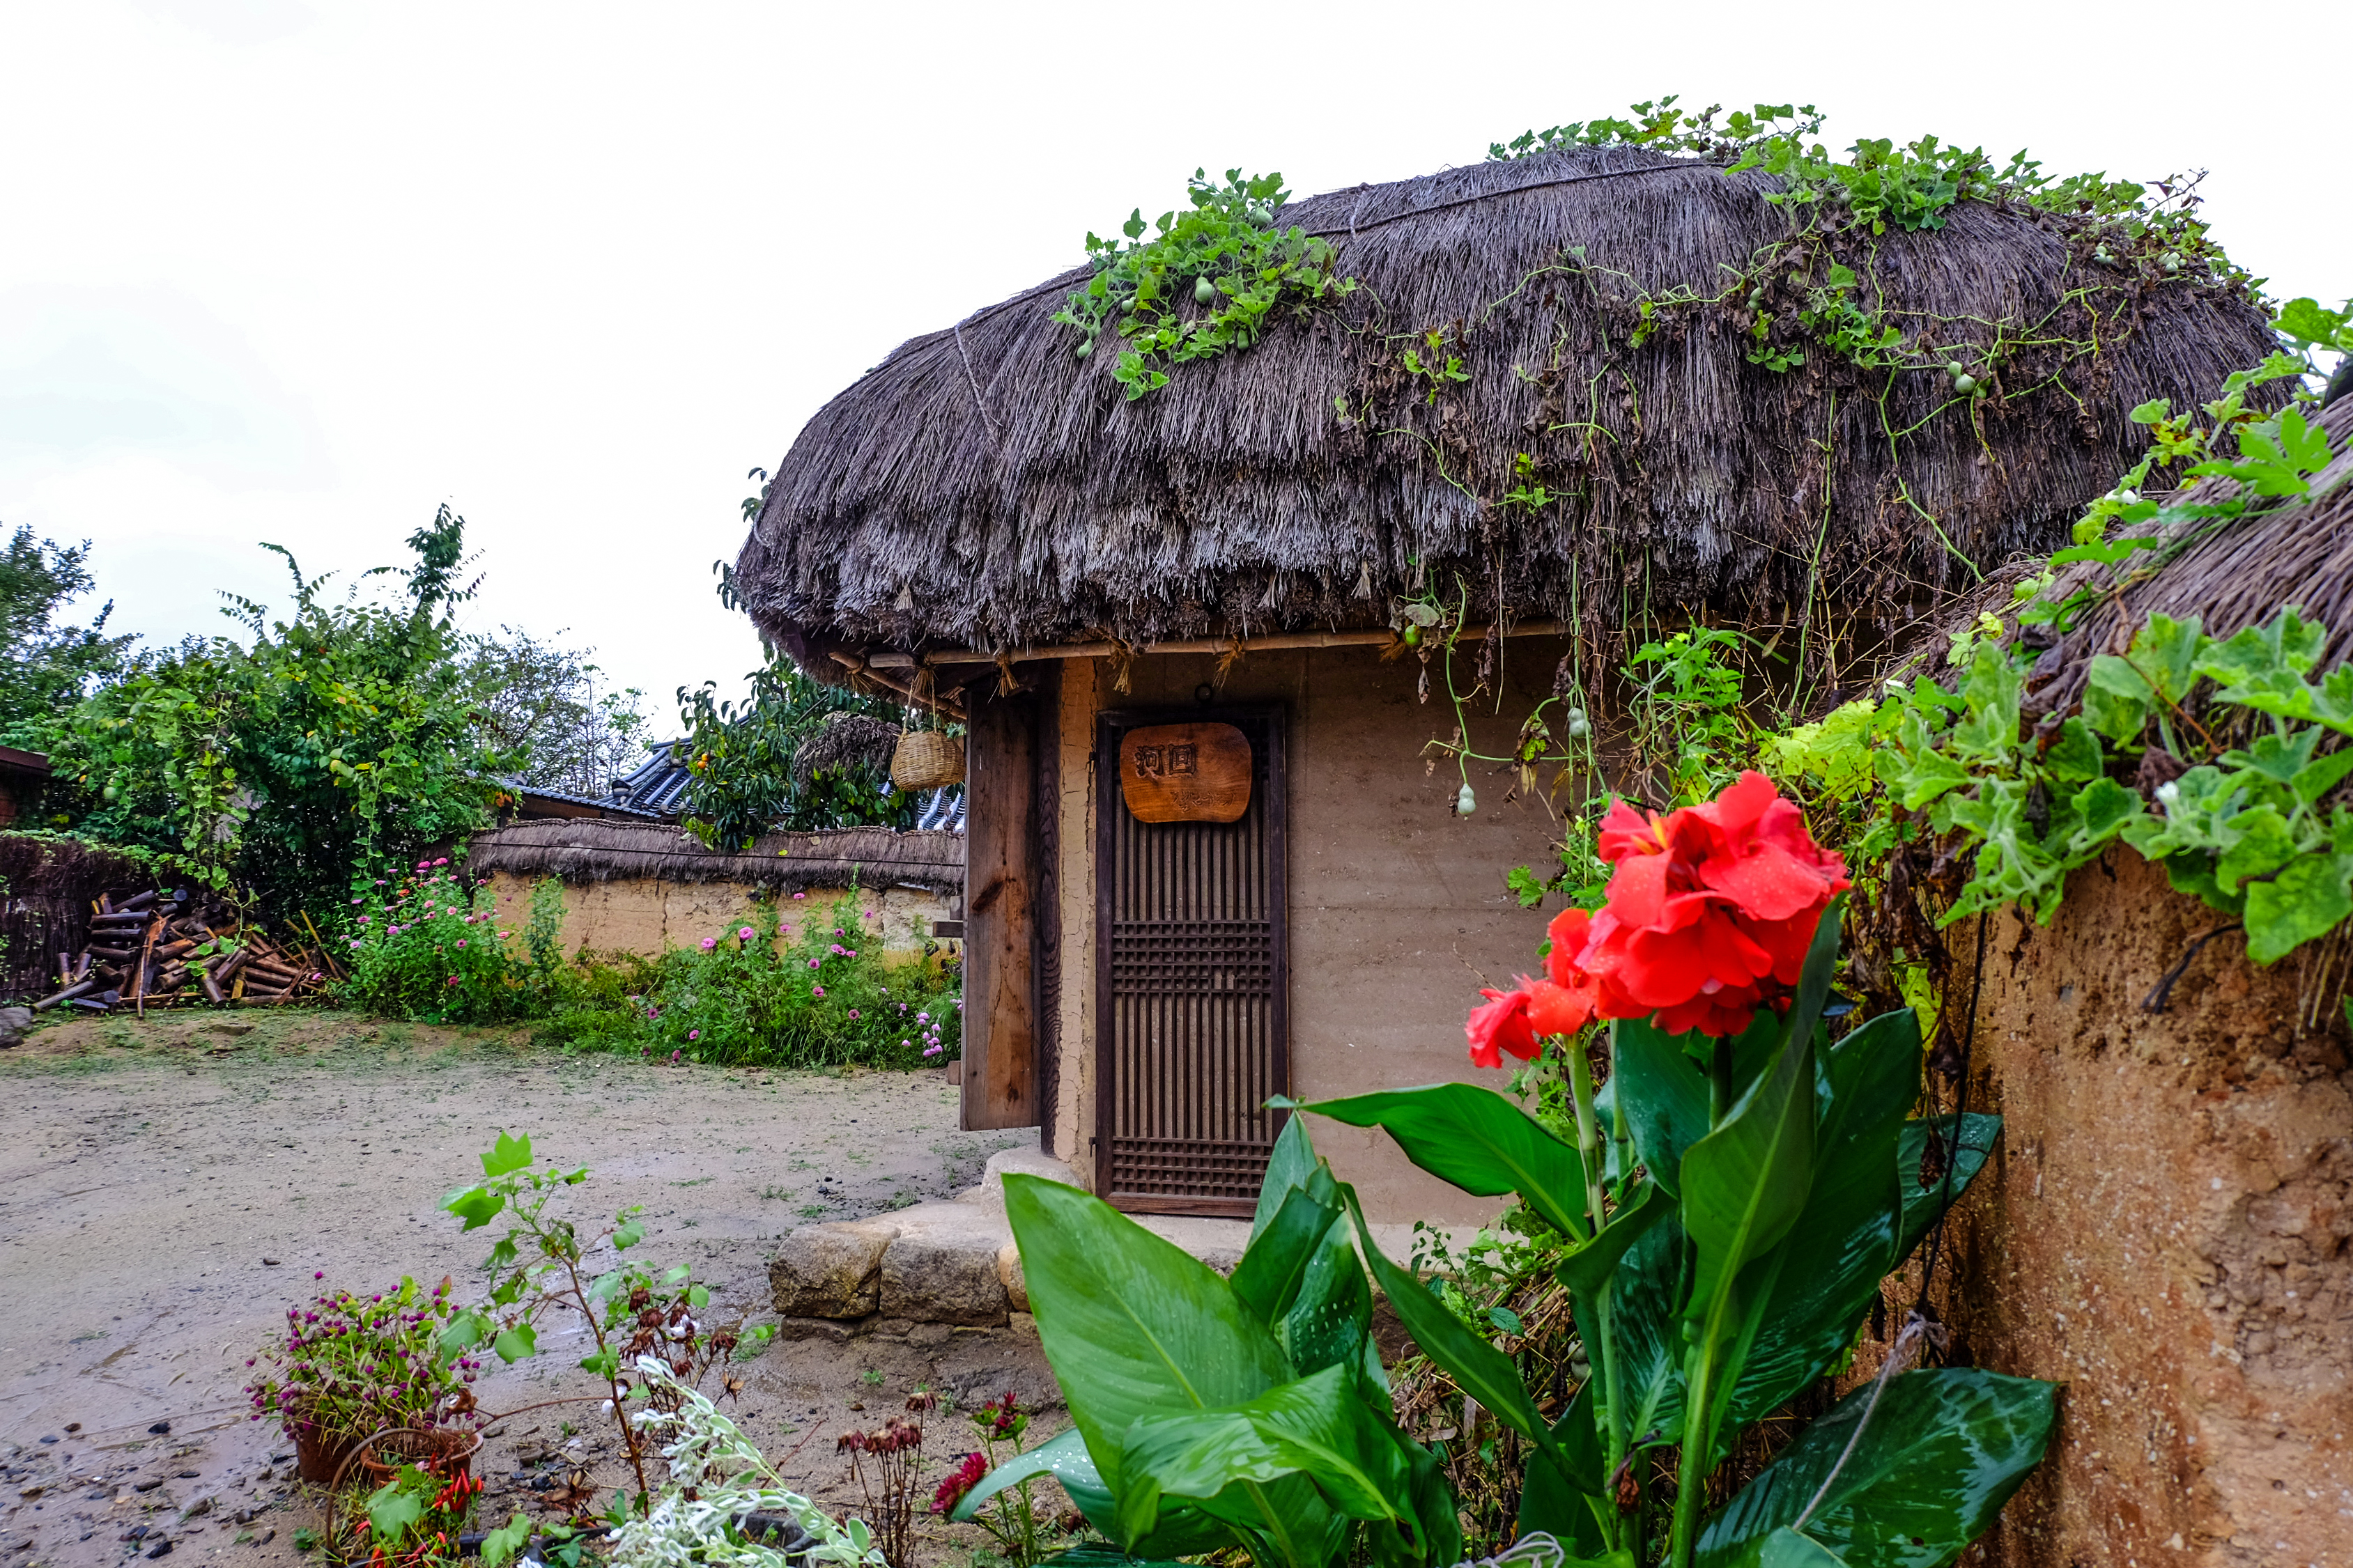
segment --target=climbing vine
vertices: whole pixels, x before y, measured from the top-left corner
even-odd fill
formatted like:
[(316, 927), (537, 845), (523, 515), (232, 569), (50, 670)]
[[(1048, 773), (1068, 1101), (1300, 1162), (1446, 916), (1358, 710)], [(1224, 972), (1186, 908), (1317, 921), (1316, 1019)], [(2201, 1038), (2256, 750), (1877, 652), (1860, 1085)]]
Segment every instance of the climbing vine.
[(1167, 384), (1169, 364), (1212, 357), (1252, 344), (1281, 309), (1299, 311), (1355, 290), (1356, 283), (1335, 273), (1335, 248), (1327, 240), (1279, 226), (1275, 216), (1287, 196), (1279, 173), (1245, 179), (1237, 168), (1213, 183), (1198, 168), (1188, 183), (1191, 209), (1163, 213), (1148, 238), (1140, 208), (1123, 226), (1124, 241), (1087, 235), (1086, 247), (1095, 273), (1053, 318), (1082, 333), (1074, 353), (1086, 358), (1107, 330), (1124, 342), (1113, 374), (1132, 402)]

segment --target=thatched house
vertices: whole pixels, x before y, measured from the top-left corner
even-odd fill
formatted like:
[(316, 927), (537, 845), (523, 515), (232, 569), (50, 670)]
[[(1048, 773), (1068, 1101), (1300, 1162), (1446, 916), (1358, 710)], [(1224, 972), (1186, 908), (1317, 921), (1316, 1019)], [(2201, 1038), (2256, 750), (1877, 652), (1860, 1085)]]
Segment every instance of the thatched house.
[[(1172, 366), (1170, 384), (1134, 402), (1053, 314), (1089, 274), (1074, 270), (901, 347), (811, 419), (782, 462), (736, 566), (735, 587), (762, 630), (819, 676), (939, 694), (971, 724), (965, 1118), (971, 1126), (1042, 1125), (1045, 1144), (1117, 1204), (1167, 1212), (1247, 1213), (1275, 1125), (1262, 1101), (1466, 1076), (1461, 1019), (1475, 985), (1533, 966), (1541, 927), (1504, 889), (1510, 867), (1548, 862), (1555, 823), (1482, 765), (1472, 815), (1454, 815), (1461, 780), (1423, 754), (1455, 731), (1442, 663), (1399, 654), (1409, 600), (1469, 625), (1456, 680), (1486, 661), (1467, 737), (1479, 752), (1506, 754), (1524, 717), (1559, 683), (1607, 721), (1608, 681), (1630, 633), (1688, 616), (1775, 630), (1820, 690), (1866, 647), (2017, 550), (2049, 550), (2142, 444), (2126, 411), (2152, 396), (2189, 400), (2270, 348), (2262, 316), (2220, 281), (2103, 268), (2084, 221), (1978, 203), (1955, 208), (1940, 232), (1799, 237), (1767, 176), (1617, 147), (1488, 163), (1290, 203), (1278, 220), (1331, 238), (1354, 294), (1277, 322), (1247, 351)], [(1131, 810), (1121, 748), (1139, 726), (1230, 722), (1249, 742), (1251, 793), (1238, 821), (1144, 822)], [(1467, 1217), (1458, 1195), (1409, 1169), (1375, 1134), (1318, 1133), (1384, 1217)], [(1869, 368), (1807, 336), (1838, 289), (1832, 261), (1852, 268), (1910, 369)], [(1994, 395), (1957, 397), (1947, 359), (1970, 365)], [(1755, 363), (1757, 344), (1809, 347), (1795, 370)]]
[(803, 894), (810, 903), (826, 903), (856, 887), (881, 926), (885, 954), (916, 955), (944, 932), (952, 933), (964, 879), (962, 838), (953, 832), (860, 828), (765, 836), (742, 854), (713, 850), (677, 826), (624, 820), (549, 819), (519, 822), (474, 837), (465, 853), (469, 871), (490, 880), (501, 916), (522, 929), (534, 884), (551, 876), (562, 881), (565, 904), (563, 948), (653, 955), (738, 928), (748, 918), (754, 899)]

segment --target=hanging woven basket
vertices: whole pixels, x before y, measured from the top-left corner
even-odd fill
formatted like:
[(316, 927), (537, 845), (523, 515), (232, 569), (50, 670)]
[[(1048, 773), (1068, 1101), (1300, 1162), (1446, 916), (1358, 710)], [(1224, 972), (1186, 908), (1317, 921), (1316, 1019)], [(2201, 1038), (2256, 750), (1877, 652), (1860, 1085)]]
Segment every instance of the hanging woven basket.
[(900, 736), (890, 765), (892, 783), (901, 791), (911, 792), (933, 789), (961, 783), (966, 774), (962, 742), (936, 731), (911, 731)]

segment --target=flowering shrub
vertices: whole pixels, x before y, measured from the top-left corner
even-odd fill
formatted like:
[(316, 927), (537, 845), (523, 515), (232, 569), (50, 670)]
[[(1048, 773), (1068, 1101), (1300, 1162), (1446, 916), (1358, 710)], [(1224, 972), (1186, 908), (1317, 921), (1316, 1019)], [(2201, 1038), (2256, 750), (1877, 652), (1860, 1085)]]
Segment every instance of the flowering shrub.
[(454, 1312), (448, 1279), (427, 1292), (406, 1277), (396, 1289), (364, 1297), (345, 1289), (327, 1289), (308, 1304), (288, 1308), (285, 1337), (272, 1342), (247, 1366), (267, 1365), (245, 1389), (252, 1404), (251, 1420), (277, 1417), (290, 1439), (311, 1435), (330, 1446), (391, 1427), (431, 1426), (458, 1418), (473, 1408), (468, 1385), (474, 1382), (480, 1364), (468, 1356), (444, 1363), (437, 1352), (438, 1338)]
[(444, 858), (418, 862), (411, 871), (362, 878), (350, 897), (343, 941), (350, 973), (342, 994), (373, 1014), (437, 1023), (504, 1022), (545, 1009), (556, 970), (555, 937), (562, 917), (560, 885), (550, 879), (535, 889), (522, 953), (511, 945), (518, 933), (500, 928), (487, 886), (468, 884)]

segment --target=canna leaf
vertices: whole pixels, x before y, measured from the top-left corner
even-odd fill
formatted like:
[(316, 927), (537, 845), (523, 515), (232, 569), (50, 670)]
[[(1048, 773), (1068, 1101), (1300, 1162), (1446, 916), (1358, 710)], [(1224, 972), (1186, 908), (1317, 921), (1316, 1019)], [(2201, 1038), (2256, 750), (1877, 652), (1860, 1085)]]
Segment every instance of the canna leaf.
[(1590, 1234), (1584, 1218), (1584, 1170), (1576, 1148), (1553, 1135), (1504, 1096), (1477, 1085), (1448, 1083), (1303, 1104), (1282, 1100), (1274, 1102), (1361, 1127), (1383, 1126), (1415, 1164), (1475, 1195), (1500, 1195), (1516, 1192), (1532, 1209), (1567, 1237), (1580, 1239)]

